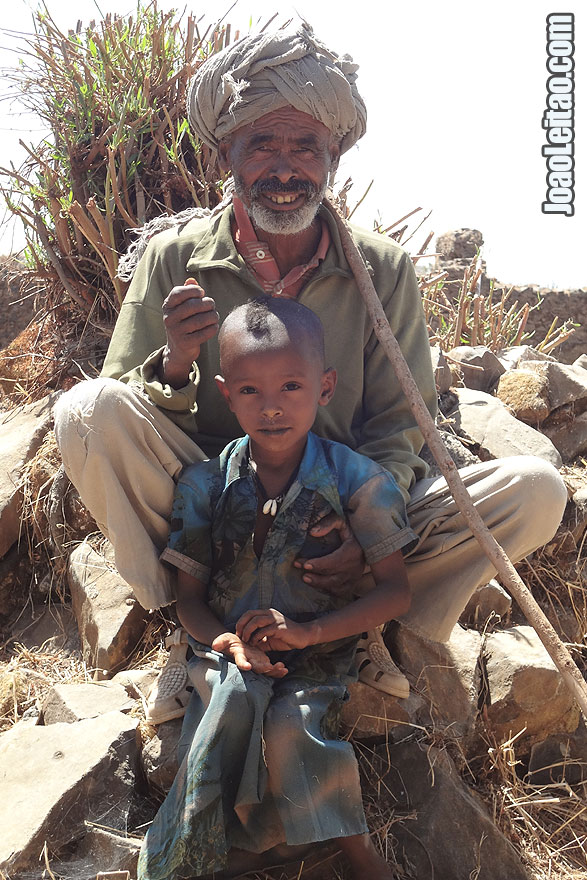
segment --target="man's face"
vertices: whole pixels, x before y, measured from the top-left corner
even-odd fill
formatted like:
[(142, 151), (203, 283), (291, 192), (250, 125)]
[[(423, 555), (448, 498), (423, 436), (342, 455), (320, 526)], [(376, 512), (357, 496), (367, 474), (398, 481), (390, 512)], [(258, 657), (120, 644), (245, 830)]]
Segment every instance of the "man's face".
[(285, 107), (265, 115), (250, 125), (238, 129), (229, 139), (220, 144), (220, 159), (223, 170), (232, 169), (236, 192), (257, 227), (272, 234), (296, 234), (309, 227), (314, 219), (325, 192), (330, 171), (335, 168), (339, 155), (339, 149), (330, 131), (313, 117), (291, 107)]

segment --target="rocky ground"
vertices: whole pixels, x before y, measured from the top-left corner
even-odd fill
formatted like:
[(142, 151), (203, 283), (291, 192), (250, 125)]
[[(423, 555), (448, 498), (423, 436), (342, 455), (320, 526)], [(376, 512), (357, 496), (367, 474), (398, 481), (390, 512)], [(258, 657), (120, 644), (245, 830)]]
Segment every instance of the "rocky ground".
[(22, 300), (20, 289), (20, 265), (17, 260), (13, 258), (0, 256), (0, 313), (2, 317), (0, 324), (0, 350), (3, 349), (23, 331), (34, 316), (34, 304), (31, 296)]
[[(168, 614), (145, 614), (114, 567), (110, 550), (62, 472), (52, 432), (51, 406), (60, 383), (52, 380), (43, 399), (16, 409), (8, 400), (0, 417), (0, 452), (4, 466), (0, 478), (0, 798), (0, 877), (4, 880), (92, 880), (100, 870), (113, 879), (133, 878), (140, 840), (176, 770), (175, 753), (181, 718), (155, 726), (145, 720), (146, 699), (159, 669), (165, 661), (164, 639), (174, 628)], [(493, 580), (474, 596), (446, 646), (429, 643), (396, 625), (386, 635), (391, 651), (410, 680), (410, 698), (398, 701), (359, 683), (341, 717), (343, 735), (352, 740), (360, 762), (369, 825), (400, 880), (574, 880), (587, 877), (587, 731), (580, 713), (547, 652), (501, 585)], [(432, 348), (441, 405), (439, 422), (447, 448), (458, 464), (529, 452), (554, 463), (564, 477), (570, 497), (562, 526), (549, 546), (519, 567), (540, 604), (584, 672), (587, 667), (587, 580), (583, 549), (587, 528), (587, 358), (579, 354), (568, 364), (522, 345), (496, 354), (481, 346), (466, 346), (444, 354)], [(320, 848), (286, 866), (249, 875), (260, 880), (342, 880), (348, 876), (336, 855)]]

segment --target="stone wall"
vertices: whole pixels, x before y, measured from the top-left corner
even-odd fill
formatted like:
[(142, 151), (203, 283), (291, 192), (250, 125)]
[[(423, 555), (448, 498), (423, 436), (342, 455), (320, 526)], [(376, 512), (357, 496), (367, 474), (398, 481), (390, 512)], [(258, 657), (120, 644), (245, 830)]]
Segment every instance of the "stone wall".
[[(534, 334), (528, 343), (533, 344), (542, 340), (556, 317), (559, 325), (568, 320), (581, 324), (567, 341), (556, 349), (556, 357), (563, 363), (571, 364), (582, 354), (587, 353), (587, 288), (576, 290), (555, 290), (534, 286), (511, 286), (504, 282), (494, 280), (494, 287), (498, 290), (512, 290), (508, 302), (538, 306), (531, 311), (526, 327), (527, 332)], [(436, 271), (447, 271), (445, 290), (452, 296), (458, 295), (464, 272), (484, 243), (481, 231), (469, 229), (460, 229), (438, 236), (435, 249), (441, 254), (436, 261)], [(480, 263), (483, 270), (480, 280), (480, 292), (485, 295), (489, 293), (491, 280), (486, 273), (485, 262)]]

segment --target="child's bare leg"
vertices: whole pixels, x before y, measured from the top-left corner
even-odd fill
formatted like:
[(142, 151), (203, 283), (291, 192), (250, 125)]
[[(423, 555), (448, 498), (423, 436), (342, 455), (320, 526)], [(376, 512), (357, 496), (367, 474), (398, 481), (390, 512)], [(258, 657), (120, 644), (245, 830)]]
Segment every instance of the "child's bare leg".
[(368, 833), (339, 838), (337, 842), (341, 850), (350, 862), (354, 880), (393, 880), (394, 874), (384, 859), (377, 851)]

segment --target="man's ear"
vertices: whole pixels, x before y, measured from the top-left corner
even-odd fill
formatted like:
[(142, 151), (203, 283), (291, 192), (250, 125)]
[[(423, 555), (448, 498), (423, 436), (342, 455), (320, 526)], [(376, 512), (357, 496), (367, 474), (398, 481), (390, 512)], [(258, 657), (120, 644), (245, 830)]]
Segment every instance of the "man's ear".
[(220, 141), (218, 147), (218, 162), (221, 172), (225, 174), (230, 171), (231, 167), (230, 154), (230, 140), (227, 138)]
[(322, 378), (321, 393), (318, 402), (319, 406), (325, 406), (330, 402), (335, 390), (337, 379), (337, 374), (335, 368), (327, 368), (324, 372)]
[(333, 139), (331, 143), (329, 150), (330, 154), (331, 165), (329, 174), (333, 176), (338, 169), (340, 158), (340, 144)]
[(220, 392), (225, 399), (232, 412), (232, 406), (231, 402), (230, 393), (225, 381), (224, 377), (220, 375), (215, 375), (215, 382)]

